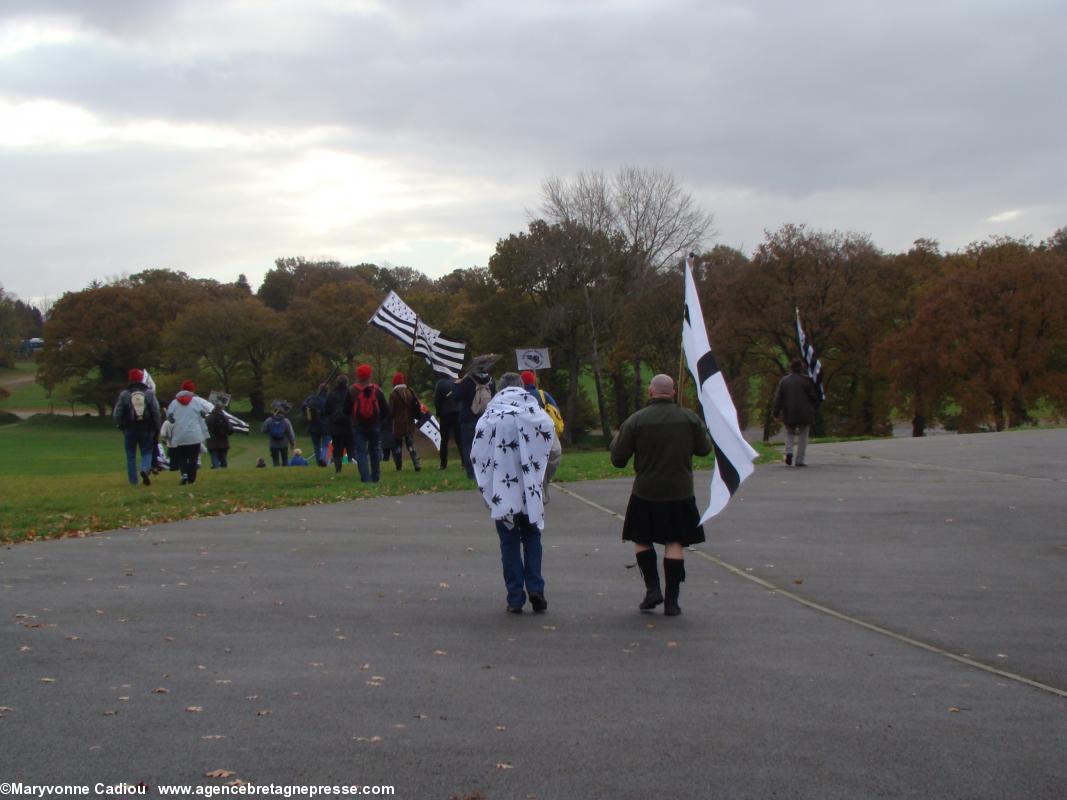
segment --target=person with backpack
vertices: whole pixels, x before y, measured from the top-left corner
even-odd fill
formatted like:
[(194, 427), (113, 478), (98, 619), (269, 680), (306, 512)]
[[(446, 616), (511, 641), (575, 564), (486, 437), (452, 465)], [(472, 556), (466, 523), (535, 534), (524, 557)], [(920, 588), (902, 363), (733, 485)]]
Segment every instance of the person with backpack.
[(113, 410), (113, 419), (123, 432), (129, 485), (138, 485), (138, 473), (137, 450), (141, 451), (139, 477), (145, 486), (151, 485), (149, 474), (152, 470), (155, 450), (155, 438), (161, 422), (161, 412), (155, 393), (145, 384), (143, 370), (134, 368), (128, 371), (128, 386), (121, 392)]
[(264, 421), (261, 432), (268, 434), (270, 438), (270, 449), (273, 467), (288, 466), (288, 457), (289, 447), (295, 447), (296, 442), (294, 430), (290, 421), (285, 415), (284, 407), (279, 405), (275, 409), (273, 414)]
[(454, 439), (462, 463), (466, 464), (460, 436), (460, 406), (453, 393), (454, 382), (451, 377), (443, 373), (438, 373), (440, 377), (435, 386), (434, 401), (436, 415), (439, 422), (441, 433), (441, 445), (439, 453), (440, 463), (440, 469), (446, 469), (448, 461), (448, 442), (450, 437)]
[[(342, 374), (337, 377), (333, 388), (327, 395), (323, 411), (324, 423), (332, 440), (332, 458), (336, 474), (341, 471), (344, 457), (352, 455), (352, 411), (353, 403), (347, 376)], [(327, 452), (331, 451), (328, 443)]]
[(226, 416), (224, 404), (221, 400), (216, 400), (214, 408), (207, 418), (206, 422), (209, 435), (206, 445), (211, 462), (211, 469), (228, 468), (229, 437), (232, 432), (232, 426), (230, 421)]
[(495, 382), (485, 370), (472, 370), (454, 385), (453, 394), (460, 407), (460, 437), (464, 467), (469, 479), (474, 480), (475, 474), (470, 459), (477, 424), (496, 391)]
[(381, 445), (381, 425), (389, 420), (389, 410), (387, 401), (379, 386), (371, 380), (373, 371), (369, 364), (360, 364), (357, 369), (357, 381), (351, 386), (352, 404), (352, 436), (358, 469), (362, 482), (376, 482), (380, 481)]
[(167, 418), (173, 424), (169, 435), (172, 455), (172, 464), (176, 463), (181, 477), (180, 484), (195, 484), (199, 463), (200, 449), (209, 434), (206, 424), (206, 418), (214, 409), (213, 404), (195, 394), (196, 386), (190, 379), (181, 383), (181, 389), (167, 408)]
[(558, 468), (562, 456), (561, 439), (565, 426), (558, 404), (551, 394), (544, 390), (538, 388), (536, 373), (530, 370), (521, 372), (521, 377), (525, 389), (537, 399), (539, 404), (553, 422), (555, 436), (553, 440), (545, 475), (544, 486), (544, 499), (547, 504), (549, 497), (548, 489), (551, 480)]
[(392, 445), (390, 449), (392, 458), (398, 471), (402, 469), (402, 449), (406, 447), (416, 472), (421, 470), (421, 463), (414, 445), (415, 420), (426, 410), (413, 390), (406, 385), (404, 375), (398, 371), (392, 378), (393, 389), (389, 399), (391, 422)]
[(326, 382), (319, 385), (317, 394), (310, 395), (303, 401), (302, 410), (306, 426), (306, 430), (312, 441), (314, 457), (319, 467), (325, 467), (327, 462), (327, 453), (330, 443), (331, 435), (325, 415), (325, 410), (328, 393)]

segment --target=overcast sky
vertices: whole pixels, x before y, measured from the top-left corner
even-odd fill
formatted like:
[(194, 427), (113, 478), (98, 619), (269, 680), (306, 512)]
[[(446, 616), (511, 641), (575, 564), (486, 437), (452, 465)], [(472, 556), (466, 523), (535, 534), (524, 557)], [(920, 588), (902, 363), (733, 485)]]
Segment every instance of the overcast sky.
[(936, 238), (949, 251), (994, 234), (1045, 237), (1067, 223), (1067, 4), (1060, 0), (877, 0), (736, 2), (705, 0), (475, 2), (414, 0), (4, 0), (0, 5), (0, 286), (22, 298), (56, 297), (90, 282), (155, 267), (229, 281), (244, 272), (254, 287), (279, 256), (412, 266), (434, 277), (457, 268), (485, 265), (498, 239), (525, 229), (545, 177), (636, 166), (670, 171), (716, 220), (717, 242), (752, 251), (768, 230), (788, 222), (869, 233), (883, 250), (904, 250), (918, 237)]

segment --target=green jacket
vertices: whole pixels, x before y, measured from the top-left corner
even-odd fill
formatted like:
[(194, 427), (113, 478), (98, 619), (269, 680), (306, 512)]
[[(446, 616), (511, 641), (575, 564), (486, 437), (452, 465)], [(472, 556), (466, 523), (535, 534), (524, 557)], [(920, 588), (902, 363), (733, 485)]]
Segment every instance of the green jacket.
[(694, 496), (692, 468), (692, 457), (708, 455), (712, 449), (712, 443), (704, 424), (693, 411), (679, 407), (670, 399), (654, 398), (646, 406), (629, 417), (621, 426), (611, 445), (611, 459), (614, 466), (623, 468), (633, 455), (636, 475), (632, 490), (633, 494), (645, 500), (662, 501), (685, 499)]

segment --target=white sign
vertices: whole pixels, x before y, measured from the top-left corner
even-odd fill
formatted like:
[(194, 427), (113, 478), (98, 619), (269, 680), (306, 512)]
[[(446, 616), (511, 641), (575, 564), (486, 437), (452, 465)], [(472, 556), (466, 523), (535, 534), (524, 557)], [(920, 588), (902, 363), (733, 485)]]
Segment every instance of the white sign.
[(516, 350), (517, 365), (519, 370), (535, 370), (550, 368), (551, 366), (548, 348), (524, 348)]

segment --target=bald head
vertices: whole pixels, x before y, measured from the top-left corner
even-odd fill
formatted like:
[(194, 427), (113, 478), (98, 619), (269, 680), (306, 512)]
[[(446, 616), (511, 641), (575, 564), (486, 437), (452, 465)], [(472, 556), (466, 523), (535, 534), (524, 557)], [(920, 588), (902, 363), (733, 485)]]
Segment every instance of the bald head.
[(665, 374), (657, 374), (652, 379), (649, 385), (649, 397), (673, 398), (675, 394), (675, 387), (673, 379), (669, 376)]

